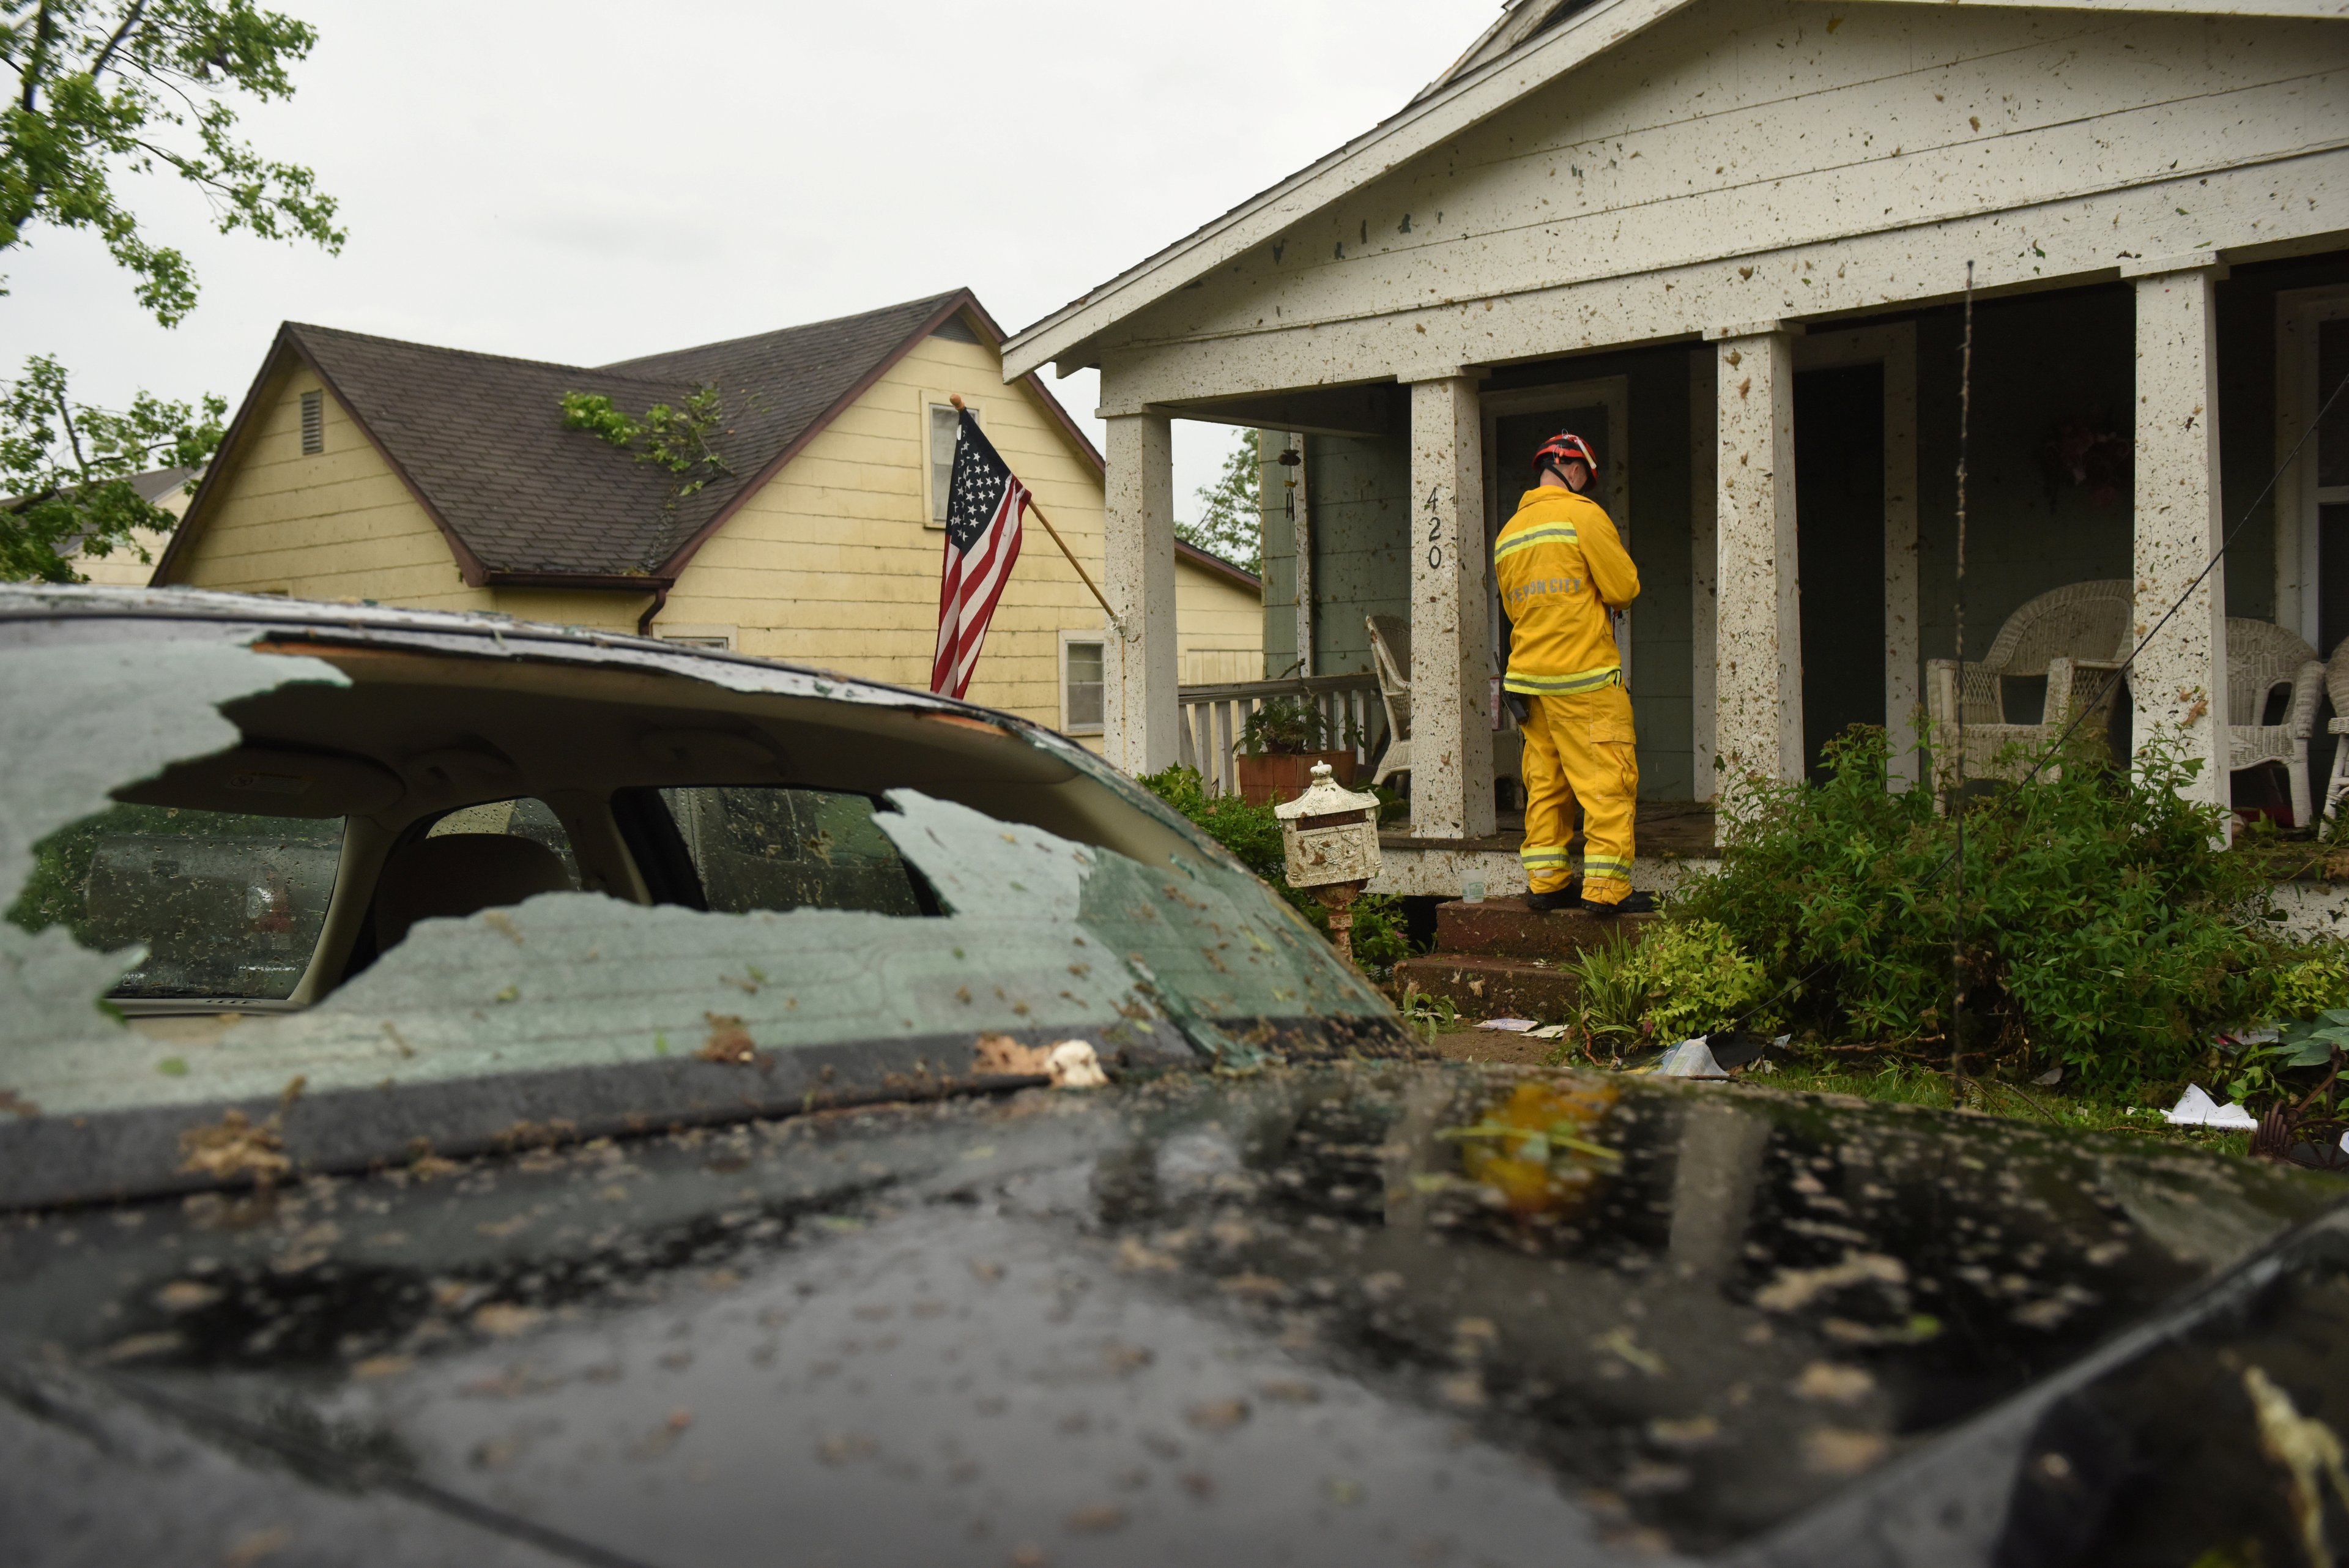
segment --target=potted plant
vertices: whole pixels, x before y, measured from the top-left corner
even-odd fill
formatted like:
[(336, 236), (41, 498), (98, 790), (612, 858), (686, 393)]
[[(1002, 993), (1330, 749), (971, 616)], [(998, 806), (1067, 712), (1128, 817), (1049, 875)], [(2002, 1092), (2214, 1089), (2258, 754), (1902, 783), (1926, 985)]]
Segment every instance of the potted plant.
[(1310, 784), (1313, 764), (1327, 762), (1339, 783), (1352, 784), (1356, 761), (1348, 737), (1337, 735), (1319, 706), (1303, 696), (1269, 699), (1244, 722), (1236, 763), (1241, 796), (1251, 804), (1272, 804), (1294, 798)]

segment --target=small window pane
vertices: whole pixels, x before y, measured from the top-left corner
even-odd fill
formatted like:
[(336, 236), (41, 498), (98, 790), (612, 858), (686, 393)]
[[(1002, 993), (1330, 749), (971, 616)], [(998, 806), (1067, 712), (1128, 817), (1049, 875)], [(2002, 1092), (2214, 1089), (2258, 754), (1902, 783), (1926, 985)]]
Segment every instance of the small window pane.
[(951, 485), (952, 465), (958, 431), (957, 412), (950, 406), (931, 405), (928, 411), (931, 478), (931, 518), (933, 523), (943, 525), (947, 519)]
[(7, 914), (12, 922), (30, 931), (62, 923), (83, 946), (106, 952), (143, 944), (149, 952), (109, 993), (116, 997), (283, 1000), (292, 994), (310, 963), (336, 885), (345, 820), (276, 817), (159, 806), (119, 805), (59, 830), (36, 846), (36, 871)]
[(1066, 644), (1066, 723), (1071, 732), (1100, 730), (1104, 723), (1104, 645), (1095, 642), (1072, 642)]
[(717, 786), (660, 790), (701, 880), (709, 909), (731, 913), (815, 908), (916, 916), (923, 912), (909, 873), (891, 841), (874, 822), (874, 804), (862, 795), (784, 788)]
[(552, 808), (535, 798), (521, 797), (471, 806), (450, 813), (434, 823), (425, 836), (430, 838), (462, 834), (499, 834), (529, 838), (554, 852), (562, 862), (573, 891), (580, 890), (581, 883), (576, 857), (563, 824)]

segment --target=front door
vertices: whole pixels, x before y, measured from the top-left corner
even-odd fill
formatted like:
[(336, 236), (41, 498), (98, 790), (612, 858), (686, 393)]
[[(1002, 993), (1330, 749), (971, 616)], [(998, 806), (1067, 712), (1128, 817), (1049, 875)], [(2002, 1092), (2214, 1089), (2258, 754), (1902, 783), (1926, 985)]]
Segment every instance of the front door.
[(1802, 371), (1794, 381), (1805, 758), (1811, 777), (1820, 777), (1822, 745), (1852, 724), (1885, 725), (1886, 568), (1885, 529), (1885, 372), (1881, 361)]

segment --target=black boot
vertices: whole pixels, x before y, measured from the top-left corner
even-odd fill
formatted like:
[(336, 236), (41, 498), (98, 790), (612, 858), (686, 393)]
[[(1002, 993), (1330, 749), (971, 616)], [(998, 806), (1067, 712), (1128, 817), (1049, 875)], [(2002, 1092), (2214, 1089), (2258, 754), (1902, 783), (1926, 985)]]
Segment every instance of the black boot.
[(1583, 899), (1581, 906), (1583, 912), (1598, 918), (1609, 919), (1627, 913), (1652, 913), (1655, 908), (1652, 895), (1645, 892), (1634, 891), (1617, 903), (1599, 903)]
[(1525, 900), (1527, 907), (1537, 912), (1554, 912), (1577, 909), (1580, 905), (1578, 878), (1554, 892), (1527, 893)]

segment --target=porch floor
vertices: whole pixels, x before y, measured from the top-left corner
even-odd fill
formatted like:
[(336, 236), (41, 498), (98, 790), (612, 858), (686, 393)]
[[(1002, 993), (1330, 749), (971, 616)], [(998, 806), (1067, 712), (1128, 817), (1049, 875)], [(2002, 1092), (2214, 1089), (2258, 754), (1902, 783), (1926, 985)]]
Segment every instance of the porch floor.
[[(1637, 803), (1634, 834), (1638, 858), (1710, 859), (1715, 856), (1715, 805), (1710, 802), (1642, 800)], [(1524, 827), (1522, 812), (1503, 812), (1494, 834), (1468, 839), (1414, 837), (1408, 819), (1381, 829), (1382, 851), (1416, 851), (1502, 853), (1514, 857), (1522, 842)], [(1583, 839), (1578, 826), (1569, 847), (1578, 846)]]

